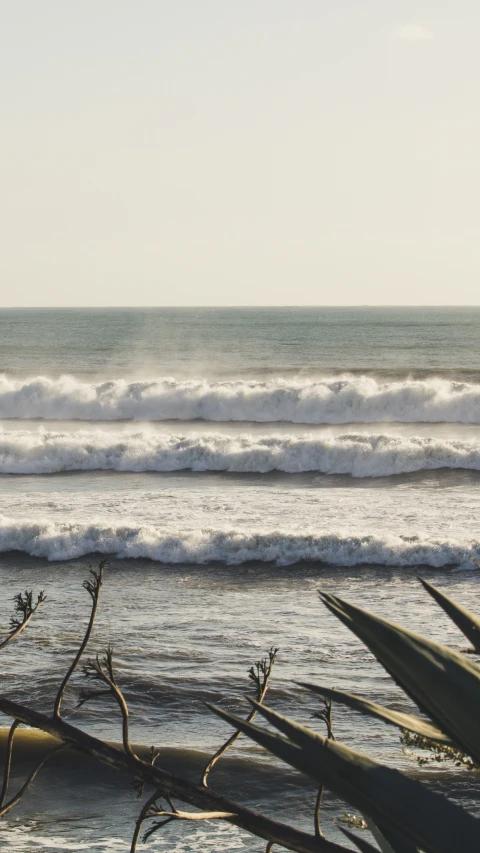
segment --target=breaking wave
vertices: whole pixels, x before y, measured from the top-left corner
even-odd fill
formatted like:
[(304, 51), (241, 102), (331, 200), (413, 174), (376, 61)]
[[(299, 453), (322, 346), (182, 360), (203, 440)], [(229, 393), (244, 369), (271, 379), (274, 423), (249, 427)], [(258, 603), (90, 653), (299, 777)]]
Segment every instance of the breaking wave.
[(386, 382), (382, 383), (370, 376), (348, 376), (314, 380), (308, 378), (224, 381), (156, 379), (131, 382), (121, 379), (92, 384), (68, 376), (52, 379), (41, 377), (25, 380), (12, 379), (3, 374), (0, 378), (0, 417), (89, 420), (141, 420), (146, 421), (185, 420), (275, 422), (326, 424), (393, 421), (404, 422), (447, 422), (480, 423), (480, 384), (455, 382), (440, 378)]
[(321, 533), (294, 533), (278, 530), (250, 533), (243, 530), (225, 529), (180, 530), (153, 525), (112, 525), (105, 523), (63, 523), (45, 520), (34, 523), (0, 516), (0, 553), (20, 551), (32, 556), (56, 560), (66, 560), (96, 553), (122, 558), (147, 558), (161, 563), (174, 564), (203, 564), (217, 562), (229, 565), (237, 565), (253, 561), (289, 565), (304, 561), (346, 566), (379, 564), (390, 567), (428, 566), (438, 568), (454, 565), (463, 565), (480, 557), (480, 541), (471, 539), (447, 539), (416, 535), (407, 536), (388, 533), (381, 535), (353, 535), (341, 532)]
[(348, 474), (354, 477), (377, 477), (443, 468), (480, 470), (480, 441), (401, 436), (378, 434), (345, 434), (337, 436), (291, 435), (267, 435), (177, 434), (160, 435), (146, 431), (117, 435), (104, 431), (49, 432), (41, 430), (0, 431), (0, 474), (47, 474), (68, 471), (109, 470), (123, 472), (166, 472), (182, 470), (257, 473), (276, 471), (298, 473), (314, 471), (327, 474)]

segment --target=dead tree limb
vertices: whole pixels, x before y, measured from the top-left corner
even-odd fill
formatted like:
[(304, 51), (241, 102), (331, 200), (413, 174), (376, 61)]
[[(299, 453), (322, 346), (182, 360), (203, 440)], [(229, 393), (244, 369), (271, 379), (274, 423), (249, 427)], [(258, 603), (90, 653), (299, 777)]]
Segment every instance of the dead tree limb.
[(0, 794), (0, 809), (3, 807), (7, 793), (10, 779), (11, 765), (14, 735), (16, 730), (21, 723), (15, 719), (10, 728), (7, 743), (2, 788)]
[[(332, 714), (332, 701), (325, 698), (322, 699), (324, 707), (319, 711), (314, 712), (312, 716), (323, 721), (325, 723), (327, 731), (327, 738), (329, 739), (336, 740), (333, 733)], [(322, 833), (320, 816), (324, 790), (323, 784), (319, 789), (316, 800), (314, 812), (314, 817), (315, 835), (318, 837), (324, 837)]]
[(232, 816), (224, 819), (267, 841), (271, 841), (297, 853), (348, 853), (347, 848), (322, 838), (316, 837), (253, 811), (204, 786), (195, 784), (130, 755), (66, 722), (63, 718), (47, 716), (0, 695), (0, 712), (51, 735), (76, 750), (120, 771), (142, 780), (162, 793), (205, 811), (226, 812)]
[(15, 613), (19, 614), (21, 618), (13, 616), (10, 622), (10, 633), (0, 644), (0, 651), (4, 648), (18, 636), (27, 626), (33, 616), (46, 599), (46, 597), (42, 591), (38, 594), (36, 603), (33, 605), (33, 595), (32, 591), (25, 591), (25, 594), (20, 593), (14, 597), (15, 609)]
[(137, 757), (131, 745), (129, 737), (129, 714), (128, 707), (122, 692), (118, 686), (115, 676), (113, 666), (113, 650), (108, 647), (102, 660), (97, 654), (95, 659), (89, 659), (84, 669), (85, 675), (90, 676), (92, 675), (100, 680), (108, 686), (111, 693), (114, 697), (120, 709), (122, 717), (122, 738), (125, 751), (129, 756), (135, 759)]
[[(268, 653), (268, 658), (258, 661), (250, 669), (248, 673), (250, 679), (254, 682), (256, 689), (256, 702), (262, 703), (269, 686), (269, 681), (272, 669), (278, 653), (278, 648), (271, 648)], [(211, 758), (204, 770), (202, 780), (202, 785), (207, 786), (209, 773), (220, 758), (233, 744), (241, 734), (241, 730), (237, 730), (228, 738)], [(257, 709), (253, 708), (247, 718), (247, 722), (251, 722), (255, 717), (257, 713)]]
[(63, 680), (58, 690), (55, 701), (53, 714), (55, 718), (60, 718), (61, 714), (61, 706), (66, 687), (78, 664), (84, 652), (90, 638), (96, 615), (100, 591), (103, 580), (103, 571), (107, 560), (103, 559), (100, 562), (98, 572), (90, 568), (90, 573), (92, 577), (84, 581), (83, 585), (89, 594), (92, 600), (92, 606), (89, 621), (82, 641), (76, 655)]

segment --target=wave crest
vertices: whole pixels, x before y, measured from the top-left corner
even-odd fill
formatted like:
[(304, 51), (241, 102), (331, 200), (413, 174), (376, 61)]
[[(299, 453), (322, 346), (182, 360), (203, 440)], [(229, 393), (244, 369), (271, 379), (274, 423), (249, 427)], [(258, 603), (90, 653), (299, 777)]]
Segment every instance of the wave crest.
[(168, 472), (181, 470), (249, 473), (260, 474), (275, 471), (290, 473), (317, 472), (328, 474), (348, 474), (354, 477), (377, 477), (443, 468), (480, 470), (480, 441), (400, 436), (380, 434), (345, 434), (337, 436), (293, 435), (257, 435), (245, 434), (236, 436), (208, 433), (183, 435), (178, 433), (161, 435), (146, 431), (117, 435), (104, 431), (49, 432), (42, 430), (0, 431), (0, 474), (47, 474), (69, 471), (109, 470), (123, 472)]
[(160, 421), (165, 420), (182, 420), (280, 422), (327, 424), (392, 421), (405, 422), (444, 422), (480, 423), (480, 384), (454, 382), (439, 378), (408, 380), (381, 383), (371, 376), (344, 376), (314, 381), (307, 379), (271, 379), (264, 381), (245, 380), (213, 382), (202, 380), (179, 381), (169, 378), (130, 382), (120, 379), (94, 384), (66, 376), (55, 379), (41, 377), (25, 380), (14, 380), (3, 374), (0, 378), (0, 417), (113, 421), (118, 420)]
[(122, 558), (145, 558), (168, 564), (203, 564), (220, 562), (229, 565), (237, 565), (254, 561), (282, 565), (291, 565), (304, 561), (345, 566), (372, 564), (394, 567), (427, 566), (438, 568), (454, 565), (462, 565), (480, 557), (480, 541), (474, 540), (444, 539), (417, 535), (407, 536), (390, 533), (381, 535), (353, 535), (341, 532), (296, 534), (279, 530), (251, 533), (233, 529), (225, 530), (207, 529), (186, 531), (151, 525), (140, 526), (99, 523), (63, 523), (45, 520), (36, 523), (0, 517), (0, 552), (17, 551), (54, 561), (76, 558), (95, 553)]

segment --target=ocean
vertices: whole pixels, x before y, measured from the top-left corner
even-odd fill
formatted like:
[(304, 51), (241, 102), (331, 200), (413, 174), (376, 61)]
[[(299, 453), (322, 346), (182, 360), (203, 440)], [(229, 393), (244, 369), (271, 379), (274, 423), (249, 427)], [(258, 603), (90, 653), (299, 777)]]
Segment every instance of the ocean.
[[(133, 741), (163, 747), (166, 761), (197, 779), (202, 765), (231, 732), (203, 703), (212, 701), (244, 713), (249, 667), (273, 646), (280, 647), (269, 695), (269, 704), (305, 724), (322, 726), (311, 717), (318, 703), (294, 682), (315, 680), (407, 710), (407, 701), (365, 649), (319, 604), (318, 589), (325, 589), (461, 649), (465, 641), (420, 589), (419, 574), (480, 613), (480, 435), (480, 308), (365, 308), (0, 310), (0, 577), (3, 593), (0, 616), (6, 634), (14, 595), (23, 589), (44, 590), (48, 599), (24, 636), (2, 652), (3, 693), (47, 712), (88, 619), (89, 601), (81, 583), (102, 554), (108, 567), (90, 652), (114, 646), (118, 678), (129, 703)], [(0, 824), (0, 841), (12, 851), (127, 850), (140, 804), (131, 785), (111, 772), (64, 766), (60, 763), (43, 771), (22, 804)], [(269, 758), (243, 737), (211, 775), (210, 784), (269, 814), (311, 829), (315, 790), (304, 778)], [(165, 827), (150, 846), (159, 851), (261, 851), (263, 842), (234, 827), (213, 823)], [(333, 711), (336, 738), (392, 765), (419, 774), (416, 762), (403, 752), (396, 732), (339, 707)], [(120, 723), (114, 704), (105, 697), (76, 708), (85, 685), (80, 672), (69, 685), (63, 712), (69, 720), (114, 741), (120, 739)], [(471, 773), (440, 765), (425, 771), (433, 783), (470, 804)], [(342, 814), (352, 809), (327, 796), (324, 832), (341, 842)], [(28, 756), (19, 755), (13, 769), (19, 782)]]

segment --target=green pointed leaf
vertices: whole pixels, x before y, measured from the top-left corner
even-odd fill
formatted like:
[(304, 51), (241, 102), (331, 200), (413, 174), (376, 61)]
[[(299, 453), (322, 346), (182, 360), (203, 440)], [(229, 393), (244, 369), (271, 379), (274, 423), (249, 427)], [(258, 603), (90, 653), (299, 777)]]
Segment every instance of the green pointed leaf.
[(366, 821), (369, 829), (380, 848), (383, 853), (418, 853), (417, 847), (412, 845), (411, 843), (400, 836), (387, 830), (381, 829), (366, 815)]
[(209, 706), (215, 713), (280, 758), (328, 788), (370, 818), (383, 829), (399, 834), (428, 853), (452, 853), (455, 849), (466, 853), (477, 853), (480, 848), (480, 822), (455, 804), (398, 771), (377, 763), (337, 742), (323, 737), (278, 714), (265, 706), (252, 702), (260, 714), (289, 738), (283, 738), (214, 706)]
[(478, 714), (480, 707), (480, 668), (465, 656), (409, 630), (374, 615), (334, 596), (322, 595), (322, 599), (329, 610), (341, 620), (370, 650), (404, 691), (413, 699), (421, 710), (464, 752), (480, 764), (480, 728), (478, 724)]
[(412, 732), (441, 743), (452, 744), (451, 740), (442, 732), (428, 722), (414, 715), (395, 711), (365, 699), (355, 694), (350, 694), (334, 689), (303, 682), (296, 682), (300, 685), (323, 697), (347, 706), (355, 710), (382, 720), (387, 723)]
[(475, 615), (465, 608), (458, 604), (435, 587), (420, 577), (419, 580), (425, 589), (434, 599), (452, 620), (472, 644), (474, 650), (480, 654), (480, 620)]

